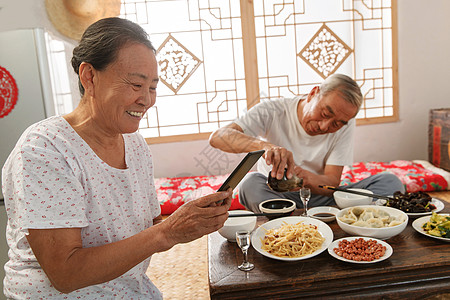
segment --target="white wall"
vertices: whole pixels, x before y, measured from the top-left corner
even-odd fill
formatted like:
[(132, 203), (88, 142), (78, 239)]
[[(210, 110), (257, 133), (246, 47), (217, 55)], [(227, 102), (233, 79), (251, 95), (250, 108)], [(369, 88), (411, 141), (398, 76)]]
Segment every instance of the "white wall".
[(398, 48), (400, 121), (393, 123), (374, 125), (358, 126), (356, 132), (355, 161), (368, 161), (373, 160), (386, 161), (400, 159), (410, 160), (415, 159), (428, 159), (428, 130), (429, 110), (435, 108), (450, 108), (450, 96), (448, 92), (450, 84), (450, 61), (449, 57), (450, 41), (450, 1), (444, 0), (423, 1), (419, 0), (398, 0)]
[[(450, 45), (450, 0), (398, 0), (398, 43), (400, 119), (398, 122), (373, 125), (358, 126), (356, 132), (355, 161), (387, 161), (399, 159), (427, 159), (428, 129), (429, 110), (435, 108), (450, 107), (450, 98), (448, 94), (450, 73), (450, 60), (448, 56)], [(238, 162), (242, 155), (226, 154), (220, 156), (220, 160), (205, 166), (211, 154), (207, 141), (186, 142), (150, 145), (155, 159), (156, 177), (169, 177), (183, 175), (198, 175), (208, 173), (228, 173)], [(0, 31), (20, 28), (43, 27), (54, 32), (56, 36), (68, 40), (57, 33), (46, 17), (44, 1), (28, 0), (0, 0)]]

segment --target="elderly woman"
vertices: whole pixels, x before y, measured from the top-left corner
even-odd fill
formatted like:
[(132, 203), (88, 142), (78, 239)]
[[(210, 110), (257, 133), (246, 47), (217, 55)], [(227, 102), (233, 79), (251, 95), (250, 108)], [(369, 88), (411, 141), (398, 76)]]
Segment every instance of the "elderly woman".
[[(177, 243), (185, 243), (217, 230), (224, 224), (231, 201), (231, 191), (215, 193), (187, 203), (162, 222), (154, 184), (152, 156), (142, 136), (136, 132), (142, 117), (155, 102), (158, 79), (158, 69), (154, 49), (145, 32), (140, 26), (121, 18), (106, 18), (90, 26), (73, 52), (72, 65), (79, 78), (79, 86), (82, 97), (78, 107), (68, 115), (52, 117), (30, 126), (23, 134), (7, 160), (3, 172), (5, 203), (8, 215), (7, 238), (10, 249), (9, 260), (5, 266), (4, 292), (8, 298), (27, 299), (47, 298), (56, 299), (88, 298), (161, 299), (162, 295), (145, 274), (152, 254), (168, 250)], [(214, 203), (225, 200), (220, 206)]]

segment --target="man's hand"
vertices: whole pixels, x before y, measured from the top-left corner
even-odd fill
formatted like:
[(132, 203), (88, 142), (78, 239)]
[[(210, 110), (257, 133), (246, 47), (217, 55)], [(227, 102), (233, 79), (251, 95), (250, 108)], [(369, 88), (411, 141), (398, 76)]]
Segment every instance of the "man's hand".
[(297, 177), (303, 178), (303, 186), (310, 188), (313, 194), (317, 194), (331, 196), (334, 191), (326, 189), (319, 188), (319, 185), (323, 185), (338, 186), (340, 183), (340, 178), (342, 173), (343, 167), (334, 165), (326, 165), (324, 170), (324, 174), (316, 174), (304, 169), (299, 166), (295, 166), (294, 171)]
[(278, 179), (282, 179), (284, 175), (285, 168), (287, 168), (286, 176), (289, 180), (291, 178), (293, 173), (294, 173), (294, 169), (295, 165), (292, 152), (285, 148), (270, 144), (264, 147), (265, 152), (264, 157), (267, 164), (272, 166), (271, 176)]
[(263, 140), (244, 134), (242, 129), (239, 125), (232, 123), (224, 127), (220, 128), (211, 134), (209, 141), (212, 147), (220, 149), (225, 152), (238, 153), (254, 151), (263, 149), (267, 152), (263, 155), (267, 164), (272, 166), (271, 176), (280, 179), (283, 177), (285, 168), (287, 168), (287, 177), (291, 178), (294, 171), (293, 169), (295, 165), (292, 152), (282, 147), (275, 145)]

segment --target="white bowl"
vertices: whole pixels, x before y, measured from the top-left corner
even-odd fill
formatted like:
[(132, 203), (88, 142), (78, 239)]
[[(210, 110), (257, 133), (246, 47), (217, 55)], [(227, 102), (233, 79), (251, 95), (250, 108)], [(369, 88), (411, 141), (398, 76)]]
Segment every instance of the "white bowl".
[(401, 224), (389, 227), (376, 228), (372, 228), (356, 226), (343, 222), (340, 218), (346, 214), (349, 210), (355, 207), (351, 207), (340, 210), (336, 217), (337, 222), (341, 229), (347, 233), (354, 236), (363, 236), (376, 238), (384, 240), (392, 237), (401, 233), (406, 227), (408, 223), (408, 215), (401, 210), (389, 207), (369, 205), (356, 206), (363, 209), (369, 208), (372, 209), (378, 209), (388, 213), (390, 217), (396, 218), (403, 221)]
[[(246, 217), (229, 217), (225, 222), (223, 227), (218, 230), (219, 234), (221, 235), (229, 241), (233, 242), (237, 241), (235, 235), (237, 231), (242, 230), (246, 230), (251, 231), (255, 228), (257, 217), (255, 216), (250, 216)], [(253, 212), (244, 210), (232, 210), (234, 211), (229, 211), (229, 215), (246, 214), (254, 214)]]
[(260, 211), (264, 213), (273, 214), (277, 214), (273, 216), (268, 216), (269, 219), (288, 216), (292, 214), (296, 207), (296, 203), (294, 201), (287, 199), (283, 199), (279, 198), (281, 199), (272, 199), (266, 200), (260, 203), (259, 206)]
[(328, 206), (320, 206), (318, 207), (309, 208), (306, 214), (310, 217), (318, 219), (324, 222), (331, 222), (336, 219), (336, 215), (340, 210), (334, 207)]
[[(349, 193), (341, 191), (337, 191), (333, 193), (333, 196), (338, 207), (342, 209), (345, 208), (355, 206), (364, 205), (368, 205), (372, 203), (372, 197)], [(352, 190), (366, 193), (371, 194), (373, 194), (373, 192), (369, 190), (356, 188), (352, 188), (348, 190)]]

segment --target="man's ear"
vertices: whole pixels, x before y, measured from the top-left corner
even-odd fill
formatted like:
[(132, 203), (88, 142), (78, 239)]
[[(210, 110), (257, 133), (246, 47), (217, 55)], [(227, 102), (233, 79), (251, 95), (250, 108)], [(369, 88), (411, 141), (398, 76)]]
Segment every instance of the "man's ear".
[(307, 102), (311, 101), (320, 91), (320, 90), (319, 86), (315, 86), (310, 92), (307, 97)]
[(83, 86), (85, 90), (85, 95), (95, 96), (94, 95), (94, 80), (95, 70), (91, 64), (84, 62), (82, 62), (79, 67), (79, 75), (80, 81)]

